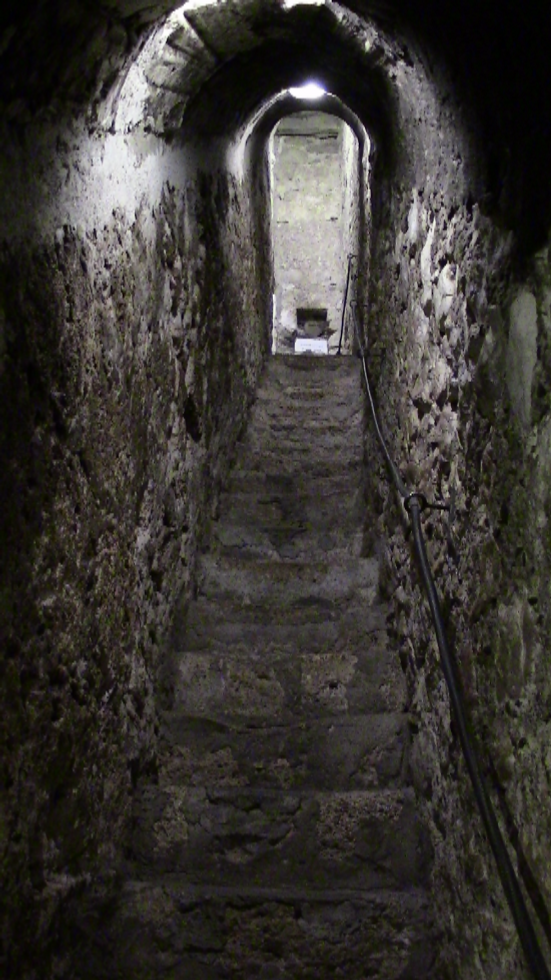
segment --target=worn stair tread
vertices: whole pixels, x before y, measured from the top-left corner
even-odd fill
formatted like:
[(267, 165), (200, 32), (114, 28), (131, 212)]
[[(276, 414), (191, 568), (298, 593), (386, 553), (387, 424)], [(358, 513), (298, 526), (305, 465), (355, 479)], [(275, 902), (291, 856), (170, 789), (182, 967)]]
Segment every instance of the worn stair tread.
[[(296, 448), (323, 453), (328, 456), (337, 448), (357, 452), (361, 451), (363, 440), (363, 429), (360, 412), (353, 419), (346, 422), (321, 420), (307, 422), (301, 419), (294, 421), (288, 420), (285, 425), (281, 420), (257, 418), (254, 423), (248, 427), (247, 433), (238, 447), (244, 447), (261, 442), (269, 448), (276, 447), (284, 452), (290, 452)], [(341, 445), (345, 441), (346, 445)]]
[(299, 365), (293, 357), (294, 363), (276, 355), (268, 360), (259, 385), (259, 390), (268, 389), (276, 390), (278, 384), (293, 384), (302, 389), (308, 390), (321, 385), (329, 391), (342, 391), (349, 388), (361, 394), (361, 367), (360, 363), (338, 365), (326, 361), (317, 363), (312, 361)]
[(280, 623), (247, 622), (239, 616), (243, 609), (234, 607), (235, 620), (221, 619), (214, 614), (219, 604), (200, 599), (191, 604), (181, 629), (175, 632), (172, 650), (176, 659), (189, 653), (206, 653), (220, 657), (228, 655), (259, 657), (310, 655), (359, 651), (365, 653), (376, 646), (386, 647), (396, 657), (396, 652), (391, 650), (387, 634), (387, 605), (352, 607), (351, 611), (321, 622), (292, 623), (286, 620)]
[[(361, 402), (363, 395), (360, 372), (357, 368), (352, 372), (341, 371), (323, 374), (315, 371), (305, 372), (293, 370), (284, 365), (277, 363), (273, 365), (270, 361), (255, 393), (258, 399), (264, 395), (274, 397), (291, 389), (295, 392), (297, 401), (304, 394), (307, 399), (309, 393), (321, 393), (324, 397), (338, 401), (349, 395), (352, 403)], [(287, 404), (283, 400), (282, 408)]]
[(293, 354), (277, 354), (267, 359), (267, 373), (272, 375), (281, 372), (303, 374), (311, 380), (318, 375), (336, 374), (341, 376), (352, 375), (360, 377), (361, 367), (359, 359), (349, 356), (323, 356), (303, 354), (298, 357)]
[[(122, 975), (142, 980), (169, 976), (173, 980), (246, 980), (255, 976), (279, 980), (401, 980), (430, 980), (437, 943), (431, 929), (428, 898), (424, 889), (362, 891), (350, 888), (295, 888), (211, 886), (192, 886), (175, 875), (126, 881), (118, 909), (108, 935), (102, 938), (111, 955), (106, 957), (111, 973), (99, 972), (92, 957), (84, 957), (84, 980), (117, 980)], [(93, 922), (97, 913), (92, 907), (87, 918)]]
[(322, 448), (314, 441), (285, 439), (284, 444), (277, 438), (265, 438), (261, 435), (250, 434), (246, 441), (237, 446), (235, 467), (238, 471), (244, 463), (248, 465), (253, 461), (256, 470), (278, 468), (283, 473), (297, 473), (297, 463), (303, 476), (313, 481), (323, 476), (336, 475), (344, 470), (349, 476), (349, 480), (359, 482), (362, 470), (362, 449), (361, 440), (351, 440), (344, 446), (340, 438), (335, 438), (331, 445)]
[(234, 499), (236, 503), (244, 499), (269, 500), (280, 500), (290, 505), (298, 500), (304, 505), (321, 505), (325, 506), (343, 504), (347, 506), (365, 507), (362, 489), (359, 485), (344, 484), (341, 473), (319, 478), (315, 481), (306, 480), (301, 474), (288, 477), (278, 469), (273, 472), (257, 472), (248, 479), (241, 471), (231, 472), (227, 490), (223, 491), (220, 498), (221, 507)]
[(146, 877), (127, 877), (122, 890), (128, 893), (144, 893), (150, 888), (171, 890), (177, 890), (184, 901), (189, 900), (190, 904), (203, 900), (223, 901), (237, 899), (249, 900), (253, 902), (276, 901), (286, 902), (303, 901), (324, 905), (339, 902), (357, 901), (362, 904), (371, 904), (379, 908), (391, 903), (414, 909), (416, 905), (427, 906), (428, 894), (424, 886), (413, 885), (406, 890), (393, 888), (379, 888), (370, 890), (347, 887), (330, 887), (280, 886), (248, 884), (244, 886), (209, 884), (199, 885), (189, 882), (185, 875), (174, 872), (168, 872), (161, 874), (152, 874)]
[(325, 604), (321, 615), (314, 606), (312, 615), (308, 616), (309, 608), (299, 609), (292, 615), (287, 615), (284, 609), (278, 616), (267, 617), (264, 607), (244, 607), (231, 602), (213, 602), (206, 599), (197, 599), (189, 605), (184, 623), (174, 629), (173, 649), (182, 652), (188, 650), (223, 650), (231, 647), (248, 651), (277, 649), (294, 651), (299, 650), (315, 653), (331, 650), (352, 649), (369, 641), (375, 633), (385, 633), (388, 607), (382, 603), (370, 606), (360, 603), (351, 603), (347, 609), (338, 604)]
[(346, 446), (336, 442), (329, 452), (323, 452), (314, 444), (308, 446), (299, 442), (282, 447), (275, 439), (269, 442), (263, 439), (256, 439), (237, 447), (234, 467), (236, 472), (260, 472), (278, 470), (283, 474), (294, 476), (300, 475), (305, 479), (312, 481), (325, 477), (341, 475), (345, 482), (359, 484), (363, 470), (362, 450), (360, 445), (350, 444)]
[(313, 434), (298, 427), (291, 432), (283, 434), (272, 428), (267, 429), (250, 426), (243, 440), (237, 447), (237, 457), (252, 453), (266, 457), (277, 455), (283, 462), (302, 453), (305, 462), (320, 460), (328, 462), (352, 459), (361, 454), (363, 438), (361, 426), (349, 428), (343, 433), (340, 426), (325, 432), (322, 439), (315, 438)]
[(314, 483), (300, 474), (286, 475), (278, 468), (271, 471), (252, 471), (249, 476), (244, 470), (232, 470), (228, 478), (227, 489), (221, 493), (221, 500), (229, 499), (233, 494), (270, 495), (285, 497), (299, 495), (307, 500), (318, 498), (330, 499), (336, 496), (349, 500), (358, 501), (363, 498), (363, 491), (359, 483), (355, 485), (344, 481), (341, 472), (318, 478)]
[(304, 409), (303, 390), (296, 400), (282, 406), (271, 400), (256, 401), (256, 409), (248, 427), (248, 432), (265, 426), (268, 431), (273, 428), (283, 433), (306, 432), (323, 434), (325, 433), (346, 435), (351, 427), (363, 429), (363, 406), (361, 397), (353, 400), (339, 392), (333, 395), (324, 388), (324, 401), (316, 399), (319, 404), (317, 409)]
[(162, 714), (162, 740), (159, 761), (159, 784), (176, 782), (183, 786), (203, 786), (207, 788), (232, 785), (253, 787), (334, 790), (397, 787), (407, 782), (409, 734), (408, 715), (396, 712), (348, 714), (344, 717), (289, 718), (285, 724), (273, 724), (262, 719), (256, 728), (248, 720), (226, 723), (188, 716), (176, 710)]
[[(360, 558), (350, 558), (338, 563), (328, 559), (313, 562), (307, 561), (289, 561), (284, 563), (267, 560), (257, 561), (254, 574), (263, 577), (274, 576), (276, 580), (285, 581), (296, 579), (308, 581), (312, 578), (342, 576), (353, 579), (361, 584), (378, 582), (379, 564), (378, 558), (371, 556)], [(221, 558), (214, 558), (206, 552), (199, 556), (201, 568), (200, 575), (217, 570), (222, 574), (231, 572), (232, 568), (242, 569), (248, 580), (252, 570), (250, 564)]]
[(326, 561), (338, 563), (362, 557), (364, 533), (353, 518), (334, 527), (324, 527), (322, 521), (313, 525), (307, 520), (269, 520), (264, 513), (247, 521), (245, 515), (232, 521), (215, 522), (212, 527), (209, 555), (219, 553), (226, 555), (229, 549), (232, 559), (242, 557), (248, 561), (255, 560), (255, 550), (257, 561), (296, 561), (316, 563)]
[(287, 603), (243, 602), (231, 597), (212, 599), (200, 597), (189, 606), (185, 639), (178, 640), (178, 649), (200, 648), (223, 633), (225, 625), (232, 627), (237, 624), (244, 628), (253, 624), (259, 630), (265, 628), (268, 632), (277, 627), (289, 626), (299, 631), (304, 627), (341, 622), (343, 632), (360, 634), (367, 627), (369, 632), (373, 621), (369, 615), (370, 610), (376, 608), (376, 604), (370, 605), (365, 598), (354, 593), (352, 597), (337, 600), (308, 596)]
[(232, 549), (237, 557), (241, 548), (248, 558), (254, 548), (258, 549), (258, 557), (285, 558), (303, 560), (337, 562), (341, 559), (361, 557), (364, 532), (361, 519), (361, 507), (358, 496), (347, 499), (340, 497), (317, 499), (314, 494), (309, 497), (298, 495), (248, 492), (222, 498), (219, 519), (213, 522), (211, 530), (211, 552), (214, 545)]
[(285, 458), (276, 451), (268, 453), (259, 451), (252, 455), (248, 453), (236, 458), (232, 476), (242, 480), (253, 479), (260, 477), (266, 472), (278, 471), (281, 475), (292, 479), (299, 477), (304, 480), (311, 481), (323, 478), (340, 477), (344, 482), (349, 484), (353, 482), (357, 485), (362, 473), (363, 463), (360, 453), (345, 457), (317, 458), (304, 459), (299, 452)]
[(222, 787), (216, 789), (192, 788), (166, 784), (162, 786), (147, 785), (135, 799), (132, 859), (138, 864), (185, 873), (191, 881), (260, 884), (268, 878), (272, 884), (285, 884), (295, 879), (304, 884), (334, 886), (338, 881), (364, 889), (426, 883), (429, 853), (428, 841), (417, 815), (413, 793), (409, 788), (353, 791), (282, 790)]
[(297, 530), (294, 526), (269, 529), (249, 529), (245, 527), (233, 526), (214, 530), (210, 544), (211, 553), (253, 561), (268, 559), (280, 561), (294, 560), (315, 561), (328, 557), (336, 561), (340, 561), (350, 557), (360, 557), (363, 552), (363, 533), (358, 531), (351, 535), (320, 531), (312, 532)]
[(186, 652), (174, 658), (173, 707), (192, 717), (202, 717), (223, 723), (233, 719), (249, 718), (252, 726), (263, 719), (265, 724), (293, 719), (299, 711), (303, 719), (361, 712), (372, 713), (402, 710), (406, 693), (404, 675), (397, 655), (383, 643), (375, 642), (366, 647), (314, 653), (297, 649), (293, 653), (261, 650), (255, 655), (229, 650), (223, 652)]
[(211, 554), (201, 556), (198, 580), (198, 595), (211, 600), (224, 600), (234, 598), (236, 602), (254, 605), (262, 604), (267, 607), (287, 607), (293, 604), (319, 602), (344, 603), (361, 597), (365, 603), (370, 605), (376, 602), (378, 596), (379, 576), (379, 562), (373, 558), (350, 558), (338, 561), (323, 561), (315, 562), (270, 560), (241, 560), (237, 558)]
[(346, 497), (336, 494), (332, 496), (322, 496), (316, 493), (315, 486), (309, 495), (295, 492), (291, 494), (251, 491), (222, 496), (220, 503), (220, 516), (218, 524), (231, 524), (238, 520), (242, 524), (250, 521), (253, 525), (258, 522), (263, 524), (286, 523), (297, 521), (305, 522), (312, 528), (320, 527), (335, 530), (344, 530), (348, 533), (358, 524), (361, 512), (361, 503), (357, 496)]
[(363, 413), (363, 398), (355, 393), (351, 386), (348, 391), (333, 392), (324, 385), (314, 388), (305, 389), (294, 385), (278, 385), (257, 389), (251, 421), (253, 425), (267, 421), (272, 422), (285, 418), (289, 426), (298, 426), (309, 414), (314, 415), (321, 421), (322, 416), (330, 417), (331, 422), (338, 423), (344, 437), (347, 431), (349, 418), (359, 421)]
[(337, 511), (331, 507), (330, 501), (325, 507), (317, 508), (314, 501), (308, 507), (301, 501), (297, 501), (294, 510), (283, 505), (280, 499), (260, 499), (242, 497), (232, 507), (226, 506), (223, 517), (213, 522), (212, 533), (230, 531), (236, 527), (243, 533), (249, 531), (253, 533), (258, 530), (270, 532), (276, 535), (279, 530), (283, 533), (294, 530), (298, 533), (332, 534), (341, 537), (349, 537), (361, 531), (356, 508), (349, 504), (346, 508), (344, 502)]
[(278, 398), (273, 397), (273, 392), (263, 390), (259, 391), (255, 405), (254, 417), (251, 421), (251, 425), (257, 427), (277, 428), (281, 432), (291, 432), (298, 429), (320, 433), (328, 429), (334, 429), (346, 433), (350, 425), (363, 428), (363, 404), (361, 398), (343, 397), (341, 393), (337, 396), (332, 396), (325, 389), (307, 391), (297, 391), (295, 397), (289, 397), (283, 407), (281, 393)]

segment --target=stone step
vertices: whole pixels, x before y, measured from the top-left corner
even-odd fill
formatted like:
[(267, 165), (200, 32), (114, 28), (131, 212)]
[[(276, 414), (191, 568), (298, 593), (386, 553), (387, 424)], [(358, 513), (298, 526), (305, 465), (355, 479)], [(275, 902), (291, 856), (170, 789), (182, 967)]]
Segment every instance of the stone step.
[(318, 476), (336, 476), (344, 471), (349, 471), (350, 475), (357, 472), (356, 487), (359, 486), (359, 477), (363, 469), (363, 463), (361, 442), (346, 441), (341, 438), (329, 444), (306, 440), (270, 439), (252, 434), (236, 448), (235, 466), (240, 469), (248, 467), (257, 470), (272, 471), (277, 468), (284, 474), (301, 472), (304, 478), (314, 479)]
[(357, 395), (355, 389), (350, 385), (348, 389), (335, 391), (322, 384), (311, 388), (302, 388), (294, 384), (283, 385), (279, 382), (257, 390), (256, 397), (252, 412), (252, 419), (275, 420), (289, 419), (290, 424), (298, 424), (299, 420), (311, 418), (332, 420), (340, 425), (345, 432), (349, 421), (352, 420), (359, 425), (364, 415), (363, 399)]
[(242, 469), (233, 469), (229, 474), (227, 488), (221, 495), (221, 501), (230, 500), (233, 495), (269, 496), (280, 499), (293, 501), (299, 498), (313, 503), (318, 499), (323, 501), (342, 500), (362, 510), (363, 492), (360, 482), (352, 483), (344, 480), (341, 471), (312, 479), (299, 472), (291, 475), (281, 472), (280, 468), (260, 471), (252, 467), (250, 473)]
[(329, 528), (347, 523), (358, 523), (363, 516), (364, 503), (363, 493), (350, 487), (347, 492), (334, 478), (330, 480), (326, 478), (300, 486), (294, 481), (282, 480), (280, 486), (270, 486), (265, 480), (263, 485), (237, 487), (233, 484), (232, 491), (221, 494), (220, 503), (221, 520), (231, 523), (236, 520), (275, 524), (279, 522), (292, 520), (307, 521), (312, 527)]
[[(432, 934), (427, 896), (423, 889), (363, 891), (348, 889), (262, 888), (195, 887), (173, 875), (158, 879), (126, 881), (109, 931), (93, 927), (99, 915), (92, 898), (82, 932), (94, 946), (83, 945), (82, 980), (148, 980), (161, 977), (173, 980), (249, 980), (254, 977), (276, 980), (422, 980), (430, 980), (437, 942)], [(113, 971), (107, 974), (98, 971), (98, 948), (101, 967), (108, 963)]]
[(330, 790), (341, 791), (403, 786), (408, 777), (409, 718), (403, 713), (388, 713), (322, 717), (327, 711), (323, 710), (307, 720), (293, 718), (286, 724), (253, 726), (255, 718), (227, 724), (186, 716), (180, 711), (166, 712), (163, 717), (159, 782), (188, 787), (239, 787)]
[(307, 457), (297, 452), (284, 456), (275, 449), (264, 452), (246, 453), (244, 448), (240, 448), (237, 455), (230, 479), (244, 481), (251, 479), (260, 479), (264, 474), (279, 472), (282, 479), (297, 480), (312, 484), (318, 480), (330, 480), (340, 477), (344, 485), (358, 489), (363, 471), (363, 463), (361, 453), (355, 454), (340, 453), (325, 457), (321, 454), (311, 454)]
[(360, 557), (363, 534), (363, 497), (360, 493), (344, 495), (341, 489), (325, 496), (316, 494), (314, 483), (309, 494), (291, 490), (251, 490), (222, 495), (220, 502), (220, 518), (212, 524), (211, 532), (213, 540), (227, 548), (234, 549), (238, 557), (240, 548), (246, 550), (259, 549), (259, 555), (293, 558), (298, 558), (298, 553), (316, 555), (316, 560), (338, 560), (334, 553), (336, 549), (345, 557)]
[(307, 522), (273, 522), (272, 526), (251, 525), (243, 518), (242, 523), (215, 522), (212, 527), (211, 552), (227, 557), (255, 561), (262, 560), (283, 561), (287, 560), (316, 562), (326, 560), (338, 562), (361, 557), (363, 549), (363, 531), (351, 520), (352, 527), (340, 526), (327, 530), (311, 528)]
[(320, 653), (332, 650), (355, 649), (370, 642), (374, 634), (385, 630), (388, 609), (384, 604), (367, 606), (363, 603), (349, 603), (345, 606), (334, 603), (312, 603), (292, 608), (271, 610), (269, 616), (265, 607), (253, 605), (244, 606), (230, 602), (214, 603), (204, 598), (191, 603), (186, 611), (185, 622), (175, 623), (173, 638), (174, 650), (223, 650), (229, 647), (246, 652), (267, 651), (271, 649)]
[(297, 427), (293, 434), (287, 433), (283, 435), (277, 432), (264, 430), (258, 431), (253, 424), (250, 426), (244, 439), (237, 448), (236, 459), (245, 459), (248, 453), (268, 458), (277, 456), (283, 463), (294, 460), (299, 456), (306, 464), (318, 461), (333, 464), (336, 468), (338, 463), (352, 460), (362, 456), (362, 433), (360, 429), (351, 429), (344, 433), (338, 430), (327, 430), (318, 439), (310, 432)]
[(339, 562), (329, 561), (312, 562), (286, 561), (243, 561), (222, 556), (203, 555), (200, 560), (198, 579), (198, 596), (213, 600), (233, 600), (245, 606), (283, 607), (283, 612), (290, 606), (321, 603), (347, 603), (353, 598), (370, 606), (377, 601), (379, 577), (379, 561), (375, 558), (353, 558)]
[(342, 460), (362, 458), (362, 430), (349, 428), (345, 433), (327, 428), (319, 433), (298, 426), (291, 432), (282, 433), (275, 427), (250, 425), (246, 436), (237, 448), (236, 459), (243, 459), (248, 452), (256, 456), (264, 453), (269, 456), (278, 454), (283, 462), (294, 458), (299, 452), (303, 454), (305, 462), (322, 459), (329, 463), (334, 459)]
[(276, 411), (281, 418), (298, 414), (309, 416), (325, 415), (329, 418), (335, 417), (330, 409), (338, 412), (342, 421), (351, 416), (361, 413), (364, 407), (364, 396), (360, 379), (352, 376), (342, 377), (322, 375), (314, 376), (291, 374), (274, 375), (269, 373), (264, 375), (256, 393), (255, 411)]
[(315, 653), (297, 647), (291, 652), (272, 648), (255, 653), (246, 653), (241, 650), (191, 651), (174, 657), (174, 677), (173, 708), (185, 716), (205, 719), (224, 725), (237, 721), (244, 722), (248, 720), (251, 726), (283, 724), (330, 716), (403, 710), (405, 698), (405, 681), (399, 658), (387, 645), (385, 634), (375, 634), (370, 645), (356, 650), (344, 649)]
[(307, 383), (311, 383), (316, 379), (333, 375), (336, 383), (341, 383), (344, 378), (349, 377), (359, 381), (361, 377), (361, 363), (358, 358), (329, 356), (325, 357), (303, 355), (299, 357), (287, 354), (282, 354), (269, 357), (266, 364), (266, 376), (270, 378), (285, 376), (300, 376), (307, 379)]
[(148, 872), (184, 874), (189, 883), (243, 886), (261, 886), (342, 887), (366, 889), (417, 886), (425, 884), (429, 859), (428, 844), (418, 818), (412, 789), (335, 792), (233, 788), (207, 789), (165, 785), (148, 785), (136, 794), (131, 852), (134, 865), (147, 867)]
[(313, 389), (301, 390), (293, 386), (286, 392), (279, 386), (275, 391), (271, 388), (259, 389), (253, 411), (253, 421), (290, 428), (309, 422), (314, 429), (329, 423), (346, 433), (348, 426), (363, 425), (364, 414), (363, 401), (360, 397), (351, 398), (349, 393), (333, 392), (323, 386)]
[[(333, 410), (325, 406), (314, 410), (289, 412), (284, 406), (277, 412), (275, 404), (269, 412), (257, 406), (249, 425), (248, 432), (283, 439), (299, 439), (323, 441), (327, 437), (337, 437), (346, 440), (353, 436), (360, 440), (363, 432), (363, 413), (360, 408), (352, 415), (346, 401), (342, 404), (336, 405)], [(343, 419), (333, 417), (333, 412), (342, 414), (345, 407), (349, 410)]]
[(349, 448), (343, 448), (336, 452), (328, 454), (311, 449), (303, 453), (297, 448), (287, 452), (281, 452), (276, 446), (260, 448), (242, 447), (238, 449), (233, 470), (239, 477), (270, 472), (279, 471), (282, 476), (297, 479), (301, 477), (304, 481), (314, 485), (316, 481), (341, 476), (344, 482), (355, 489), (359, 488), (364, 469), (361, 453), (353, 451)]
[(322, 390), (330, 396), (341, 397), (343, 392), (347, 392), (360, 401), (363, 396), (363, 384), (361, 372), (357, 365), (353, 365), (351, 371), (346, 364), (337, 370), (328, 371), (326, 365), (310, 364), (306, 363), (303, 367), (299, 365), (289, 365), (285, 360), (277, 358), (273, 361), (271, 357), (266, 365), (264, 373), (257, 389), (257, 394), (267, 391), (275, 392), (279, 389), (293, 387), (299, 392), (307, 392), (317, 390)]

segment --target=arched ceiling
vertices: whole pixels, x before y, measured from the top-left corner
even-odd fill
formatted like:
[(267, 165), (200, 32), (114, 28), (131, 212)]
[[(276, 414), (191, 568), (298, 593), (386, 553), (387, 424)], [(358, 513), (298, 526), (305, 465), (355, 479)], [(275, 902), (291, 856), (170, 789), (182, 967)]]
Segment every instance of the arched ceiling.
[[(109, 113), (120, 100), (124, 86), (149, 44), (153, 55), (140, 83), (144, 92), (145, 121), (154, 131), (156, 116), (161, 116), (168, 130), (180, 127), (185, 110), (205, 82), (235, 60), (254, 75), (262, 65), (286, 82), (286, 62), (292, 58), (296, 72), (325, 64), (332, 87), (372, 126), (385, 130), (391, 105), (383, 74), (390, 75), (392, 58), (408, 58), (408, 46), (421, 54), (428, 72), (445, 70), (455, 99), (467, 107), (481, 133), (493, 197), (530, 247), (546, 236), (551, 219), (551, 193), (547, 188), (551, 162), (551, 72), (548, 66), (551, 32), (545, 5), (529, 0), (522, 5), (494, 0), (439, 0), (347, 0), (335, 17), (336, 5), (286, 6), (284, 0), (228, 0), (187, 10), (187, 28), (178, 22), (174, 0), (4, 0), (0, 12), (0, 103), (4, 120), (18, 127), (37, 117), (54, 118), (65, 105), (85, 113), (91, 127), (98, 122), (116, 126)], [(217, 125), (228, 119), (231, 92), (237, 93), (237, 64), (227, 72), (228, 92)], [(248, 93), (243, 76), (240, 83), (247, 106), (252, 108), (254, 85)], [(361, 52), (360, 34), (371, 32), (371, 50)], [(168, 14), (176, 17), (167, 34), (163, 25)], [(124, 125), (133, 125), (132, 112)]]
[(382, 44), (376, 33), (338, 19), (339, 7), (324, 6), (296, 7), (287, 14), (287, 22), (269, 38), (236, 52), (217, 67), (187, 106), (183, 117), (184, 129), (201, 137), (230, 135), (274, 95), (313, 77), (320, 81), (329, 92), (350, 107), (381, 142), (389, 140), (393, 107), (392, 92), (384, 66), (392, 63), (395, 55)]
[[(346, 7), (390, 34), (415, 37), (435, 59), (441, 56), (451, 65), (458, 79), (475, 94), (482, 108), (499, 91), (507, 93), (510, 109), (513, 113), (528, 94), (539, 95), (538, 101), (543, 109), (544, 94), (551, 88), (548, 66), (551, 28), (545, 4), (531, 0), (521, 4), (492, 0), (464, 0), (460, 3), (446, 0), (347, 0)], [(90, 0), (3, 0), (0, 11), (0, 93), (4, 102), (11, 95), (32, 92), (36, 102), (50, 96), (53, 84), (71, 83), (80, 66), (81, 84), (90, 80), (107, 54), (123, 56), (146, 29), (179, 5), (172, 0), (106, 0), (96, 3)], [(235, 38), (238, 48), (252, 18), (254, 35), (271, 29), (271, 17), (282, 4), (275, 0), (259, 4), (244, 0), (218, 3), (219, 38), (228, 54)], [(196, 26), (217, 18), (206, 8), (196, 8), (194, 19)], [(234, 27), (230, 30), (220, 11), (231, 11)]]

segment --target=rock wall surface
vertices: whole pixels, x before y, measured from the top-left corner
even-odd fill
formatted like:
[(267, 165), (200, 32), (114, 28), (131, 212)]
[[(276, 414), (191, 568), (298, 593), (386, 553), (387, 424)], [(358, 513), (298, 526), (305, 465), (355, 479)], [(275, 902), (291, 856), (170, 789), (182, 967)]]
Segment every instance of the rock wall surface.
[[(269, 256), (257, 212), (261, 182), (245, 182), (222, 170), (190, 170), (183, 154), (146, 139), (138, 141), (39, 129), (23, 146), (7, 131), (3, 230), (0, 257), (0, 501), (2, 666), (0, 842), (3, 916), (3, 976), (53, 976), (64, 969), (55, 913), (90, 882), (108, 884), (117, 871), (134, 784), (142, 771), (155, 766), (156, 709), (153, 689), (162, 682), (162, 658), (174, 602), (192, 589), (196, 546), (215, 507), (218, 490), (268, 347), (266, 298), (259, 288)], [(37, 943), (41, 949), (41, 972), (29, 967)], [(36, 206), (25, 208), (25, 192)]]
[(361, 147), (357, 138), (349, 127), (345, 127), (343, 134), (343, 155), (342, 178), (343, 214), (342, 258), (347, 262), (352, 258), (344, 322), (343, 338), (344, 350), (352, 350), (354, 326), (350, 314), (352, 310), (354, 316), (358, 316), (357, 306), (360, 299), (364, 294), (364, 290), (358, 288), (358, 270), (360, 258), (359, 252), (361, 236), (366, 236), (365, 218), (370, 212), (369, 189), (369, 170), (368, 166), (369, 140), (365, 133), (366, 146)]
[[(508, 839), (545, 948), (549, 935), (551, 829), (548, 805), (551, 776), (549, 761), (549, 550), (547, 546), (549, 447), (549, 253), (546, 247), (527, 264), (520, 264), (514, 238), (491, 211), (474, 202), (486, 177), (470, 129), (443, 74), (435, 66), (401, 89), (403, 138), (411, 150), (410, 167), (391, 187), (377, 186), (369, 324), (369, 359), (383, 422), (395, 458), (409, 484), (436, 501), (455, 502), (453, 523), (438, 511), (423, 517), (428, 545), (465, 694), (504, 835)], [(395, 499), (382, 464), (371, 486), (380, 510), (380, 530), (389, 537), (388, 587), (394, 598), (394, 626), (409, 684), (416, 736), (413, 751), (414, 781), (431, 824), (435, 852), (434, 891), (443, 932), (438, 961), (439, 975), (469, 980), (528, 975), (477, 811), (459, 747), (420, 580), (415, 569), (407, 518)], [(415, 93), (416, 109), (407, 106), (408, 92)]]

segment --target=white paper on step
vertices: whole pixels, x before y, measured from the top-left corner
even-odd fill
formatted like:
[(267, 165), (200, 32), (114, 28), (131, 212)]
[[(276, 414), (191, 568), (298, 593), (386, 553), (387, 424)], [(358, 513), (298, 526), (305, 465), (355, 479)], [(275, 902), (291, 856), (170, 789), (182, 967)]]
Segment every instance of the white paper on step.
[(328, 342), (326, 339), (314, 338), (296, 338), (294, 350), (296, 354), (303, 353), (311, 353), (321, 355), (328, 355)]

